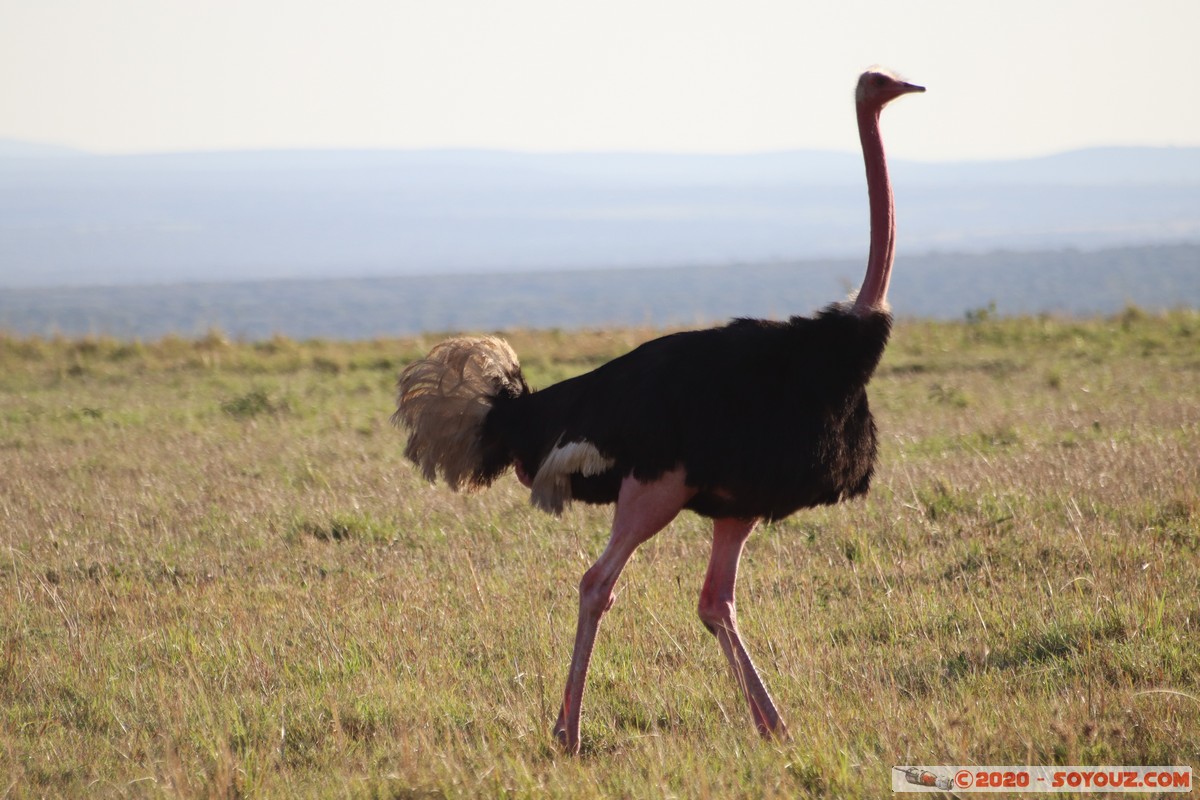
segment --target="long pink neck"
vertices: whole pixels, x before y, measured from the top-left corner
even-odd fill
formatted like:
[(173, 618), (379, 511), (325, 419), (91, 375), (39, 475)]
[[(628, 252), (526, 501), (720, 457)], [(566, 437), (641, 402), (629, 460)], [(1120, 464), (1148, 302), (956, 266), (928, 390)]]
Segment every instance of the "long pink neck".
[(886, 298), (894, 255), (895, 237), (894, 205), (879, 126), (880, 107), (871, 107), (860, 104), (857, 109), (859, 129), (866, 171), (869, 197), (871, 240), (867, 269), (862, 286), (854, 303), (854, 310), (859, 315), (887, 309)]

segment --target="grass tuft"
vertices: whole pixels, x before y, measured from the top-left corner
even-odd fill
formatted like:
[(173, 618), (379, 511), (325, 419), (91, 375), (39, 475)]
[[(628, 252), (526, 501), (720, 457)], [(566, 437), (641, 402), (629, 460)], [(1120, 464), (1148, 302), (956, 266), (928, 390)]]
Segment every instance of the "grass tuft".
[(223, 412), (232, 417), (240, 419), (252, 418), (261, 415), (277, 415), (289, 411), (290, 405), (288, 401), (271, 397), (264, 389), (254, 389), (246, 393), (226, 400), (221, 403), (221, 408)]

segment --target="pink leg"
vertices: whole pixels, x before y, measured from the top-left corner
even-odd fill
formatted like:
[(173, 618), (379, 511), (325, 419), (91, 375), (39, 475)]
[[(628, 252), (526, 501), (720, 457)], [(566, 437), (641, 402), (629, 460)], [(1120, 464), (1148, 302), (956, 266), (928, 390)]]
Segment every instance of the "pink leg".
[(737, 630), (734, 592), (739, 560), (745, 542), (758, 520), (719, 519), (714, 522), (713, 546), (706, 578), (701, 592), (698, 610), (703, 623), (716, 637), (749, 704), (755, 725), (762, 736), (786, 737), (787, 729), (748, 654)]
[(629, 476), (623, 481), (619, 493), (610, 539), (604, 552), (581, 579), (578, 627), (560, 715), (554, 729), (555, 737), (570, 754), (578, 753), (580, 745), (579, 731), (582, 699), (588, 667), (600, 619), (613, 603), (612, 590), (625, 564), (637, 547), (665, 527), (678, 513), (694, 492), (685, 485), (682, 470), (676, 470), (651, 483), (642, 483)]

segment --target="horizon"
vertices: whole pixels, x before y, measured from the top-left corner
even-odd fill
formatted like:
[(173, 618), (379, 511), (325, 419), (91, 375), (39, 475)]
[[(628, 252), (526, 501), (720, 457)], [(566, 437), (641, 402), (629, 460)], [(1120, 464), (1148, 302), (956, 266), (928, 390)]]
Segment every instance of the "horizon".
[[(821, 154), (859, 156), (858, 148), (818, 147), (797, 147), (782, 149), (732, 151), (700, 151), (613, 149), (580, 150), (560, 149), (531, 149), (516, 147), (461, 146), (335, 146), (217, 147), (210, 149), (157, 149), (122, 151), (89, 150), (53, 141), (24, 140), (0, 136), (0, 158), (20, 159), (24, 158), (85, 157), (115, 158), (151, 156), (199, 156), (233, 154), (324, 154), (352, 153), (371, 154), (401, 153), (490, 154), (528, 156), (641, 156), (690, 158), (746, 158), (798, 154)], [(1111, 142), (1019, 155), (989, 157), (966, 157), (959, 159), (929, 159), (888, 155), (889, 162), (928, 165), (946, 165), (1039, 160), (1078, 153), (1123, 150), (1200, 150), (1200, 144), (1143, 144)], [(4, 147), (45, 149), (53, 152), (14, 155), (3, 152)]]
[(1200, 3), (1160, 0), (1095, 13), (1090, 2), (1018, 0), (997, 8), (929, 1), (913, 9), (873, 0), (815, 9), (762, 0), (732, 6), (681, 0), (616, 0), (601, 7), (564, 6), (549, 0), (515, 0), (500, 7), (478, 0), (433, 5), (391, 0), (351, 0), (334, 11), (315, 3), (216, 0), (201, 7), (163, 7), (125, 0), (101, 5), (65, 0), (52, 6), (2, 0), (7, 23), (0, 31), (0, 138), (70, 147), (98, 155), (285, 150), (481, 150), (546, 153), (752, 154), (804, 150), (851, 152), (858, 146), (852, 110), (853, 81), (868, 64), (885, 64), (930, 89), (921, 99), (906, 98), (890, 107), (885, 122), (889, 153), (896, 159), (931, 162), (1023, 159), (1095, 147), (1200, 147), (1200, 106), (1177, 102), (1179, 79), (1191, 73), (1191, 32), (1200, 27)]

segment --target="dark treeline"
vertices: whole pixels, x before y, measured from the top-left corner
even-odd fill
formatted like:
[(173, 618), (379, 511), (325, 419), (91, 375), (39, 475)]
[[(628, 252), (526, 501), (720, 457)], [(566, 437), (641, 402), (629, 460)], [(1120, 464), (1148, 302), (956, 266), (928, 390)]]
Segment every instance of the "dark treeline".
[[(172, 333), (195, 336), (215, 327), (241, 339), (262, 339), (278, 333), (291, 337), (354, 339), (432, 331), (594, 327), (618, 325), (704, 325), (738, 316), (782, 317), (808, 313), (844, 296), (862, 280), (862, 260), (821, 261), (717, 266), (323, 280), (288, 280), (230, 283), (7, 290), (0, 294), (0, 330), (23, 335), (96, 335), (148, 339)], [(1003, 315), (1038, 314), (1088, 315), (1113, 313), (1130, 304), (1150, 310), (1200, 306), (1200, 243), (1100, 250), (898, 257), (890, 298), (897, 316), (954, 319), (985, 307)]]

